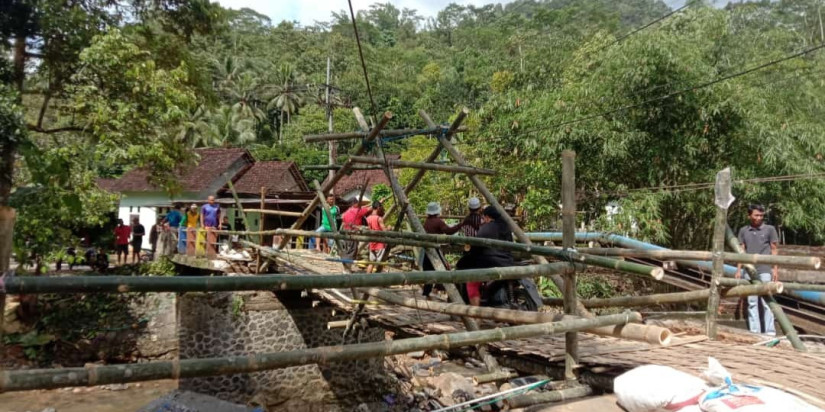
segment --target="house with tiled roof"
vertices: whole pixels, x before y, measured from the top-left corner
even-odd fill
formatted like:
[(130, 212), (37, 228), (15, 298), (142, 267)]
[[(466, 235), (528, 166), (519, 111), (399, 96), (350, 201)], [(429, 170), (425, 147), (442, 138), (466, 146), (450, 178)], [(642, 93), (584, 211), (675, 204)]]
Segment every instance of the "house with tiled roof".
[[(175, 203), (187, 205), (194, 204), (201, 205), (209, 195), (215, 195), (233, 226), (241, 216), (235, 208), (235, 201), (227, 185), (230, 178), (245, 208), (259, 208), (261, 201), (261, 189), (264, 189), (265, 207), (300, 211), (314, 195), (303, 178), (294, 162), (288, 161), (270, 161), (256, 162), (245, 148), (203, 148), (194, 150), (198, 157), (196, 164), (181, 169), (178, 182), (182, 191), (172, 197), (162, 189), (154, 186), (148, 180), (149, 174), (146, 169), (134, 169), (115, 179), (100, 179), (97, 184), (105, 190), (121, 195), (117, 217), (127, 222), (136, 216), (148, 232), (159, 216), (165, 215)], [(248, 213), (249, 230), (284, 226), (291, 223), (284, 219), (270, 222), (270, 216), (263, 217), (256, 213)], [(150, 247), (147, 235), (143, 247)]]

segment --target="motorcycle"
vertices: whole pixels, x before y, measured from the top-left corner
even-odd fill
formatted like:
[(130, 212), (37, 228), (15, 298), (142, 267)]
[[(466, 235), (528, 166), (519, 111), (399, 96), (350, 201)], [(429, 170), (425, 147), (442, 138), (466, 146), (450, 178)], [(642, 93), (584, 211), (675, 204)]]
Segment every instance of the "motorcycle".
[[(77, 248), (70, 246), (65, 251), (66, 260), (69, 266), (69, 270), (73, 270), (77, 266), (83, 264), (87, 265), (91, 268), (102, 272), (109, 268), (109, 261), (108, 256), (104, 250), (89, 245), (84, 238), (80, 241), (87, 246), (81, 259), (78, 257)], [(57, 270), (62, 270), (63, 259), (59, 259), (56, 263)]]
[[(523, 278), (522, 279), (506, 280), (498, 280), (482, 283), (480, 292), (481, 296), (481, 306), (499, 308), (527, 311), (538, 311), (543, 304), (541, 296), (535, 283), (531, 278)], [(457, 269), (479, 268), (463, 258), (456, 265)], [(465, 303), (469, 305), (469, 299), (467, 291), (466, 284), (460, 284), (459, 290)]]

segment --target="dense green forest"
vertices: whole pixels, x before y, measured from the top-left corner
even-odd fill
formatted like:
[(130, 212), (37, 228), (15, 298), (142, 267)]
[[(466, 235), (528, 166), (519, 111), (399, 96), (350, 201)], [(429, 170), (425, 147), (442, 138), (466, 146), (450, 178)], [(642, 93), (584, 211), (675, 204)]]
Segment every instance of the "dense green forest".
[[(259, 159), (293, 159), (301, 165), (326, 163), (326, 144), (303, 144), (301, 135), (326, 131), (325, 78), (328, 57), (331, 61), (335, 129), (343, 132), (357, 129), (350, 107), (359, 107), (372, 117), (391, 110), (393, 128), (422, 127), (417, 111), (424, 108), (437, 122), (448, 123), (462, 107), (470, 108), (469, 131), (458, 136), (458, 146), (475, 166), (495, 168), (500, 173), (487, 181), (496, 194), (525, 212), (527, 229), (551, 229), (559, 216), (560, 151), (576, 150), (580, 219), (598, 230), (635, 231), (633, 235), (672, 246), (704, 248), (709, 244), (713, 192), (707, 185), (718, 170), (731, 165), (736, 183), (732, 222), (743, 223), (748, 202), (760, 202), (769, 207), (769, 218), (801, 242), (821, 241), (825, 224), (825, 188), (823, 158), (825, 152), (823, 54), (813, 50), (825, 41), (819, 0), (740, 2), (721, 8), (696, 0), (674, 13), (661, 0), (524, 0), (478, 7), (451, 4), (429, 19), (412, 10), (377, 3), (356, 16), (372, 94), (368, 94), (349, 12), (332, 12), (328, 21), (309, 26), (273, 20), (250, 9), (228, 10), (204, 0), (13, 0), (0, 5), (0, 158), (0, 204), (18, 208), (15, 245), (45, 252), (59, 244), (75, 226), (101, 224), (113, 203), (113, 196), (97, 189), (95, 178), (116, 176), (133, 167), (151, 167), (153, 181), (175, 192), (174, 167), (196, 161), (190, 148), (207, 146), (246, 147)], [(418, 206), (437, 198), (448, 211), (459, 213), (472, 188), (462, 176), (429, 175), (413, 199)], [(432, 139), (417, 137), (391, 143), (386, 151), (418, 161), (436, 145)], [(620, 204), (622, 213), (607, 220), (604, 206)], [(795, 58), (758, 67), (804, 50)], [(314, 171), (307, 178), (323, 178), (323, 172)], [(344, 155), (352, 142), (338, 148)]]

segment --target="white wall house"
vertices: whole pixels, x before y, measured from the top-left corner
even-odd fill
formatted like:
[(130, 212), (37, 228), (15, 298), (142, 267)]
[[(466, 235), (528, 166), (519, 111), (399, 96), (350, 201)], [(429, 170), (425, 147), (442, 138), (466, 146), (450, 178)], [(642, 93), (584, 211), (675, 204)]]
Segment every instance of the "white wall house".
[(165, 215), (174, 202), (179, 202), (187, 206), (192, 203), (203, 204), (209, 195), (216, 195), (227, 184), (227, 178), (235, 179), (251, 166), (254, 160), (245, 149), (233, 148), (208, 148), (194, 150), (201, 157), (196, 166), (191, 167), (180, 174), (179, 181), (183, 192), (172, 196), (150, 184), (147, 179), (149, 173), (144, 169), (135, 169), (116, 179), (104, 179), (98, 182), (103, 189), (120, 195), (118, 217), (128, 224), (135, 215), (146, 230), (146, 235), (143, 239), (143, 249), (151, 248), (148, 233), (157, 220), (158, 215)]

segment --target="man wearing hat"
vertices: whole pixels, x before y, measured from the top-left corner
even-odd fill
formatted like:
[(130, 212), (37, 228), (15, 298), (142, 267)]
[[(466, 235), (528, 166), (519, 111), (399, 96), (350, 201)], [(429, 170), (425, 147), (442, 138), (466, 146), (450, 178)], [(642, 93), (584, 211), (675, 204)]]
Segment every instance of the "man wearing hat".
[(468, 202), (469, 214), (464, 219), (462, 223), (462, 229), (465, 236), (470, 237), (475, 237), (482, 224), (481, 203), (477, 197), (471, 197)]
[[(451, 226), (447, 225), (445, 221), (440, 217), (441, 208), (438, 202), (430, 202), (427, 206), (426, 211), (427, 217), (423, 225), (425, 232), (429, 234), (442, 234), (451, 235), (461, 230), (462, 224)], [(434, 269), (432, 263), (425, 254), (422, 266), (422, 270), (427, 271), (433, 271)], [(428, 298), (432, 290), (434, 285), (430, 284), (423, 285), (422, 295)], [(437, 253), (441, 254), (441, 250)]]
[(197, 204), (192, 203), (186, 212), (184, 218), (183, 222), (181, 223), (183, 227), (190, 228), (197, 228), (199, 223), (200, 215)]

